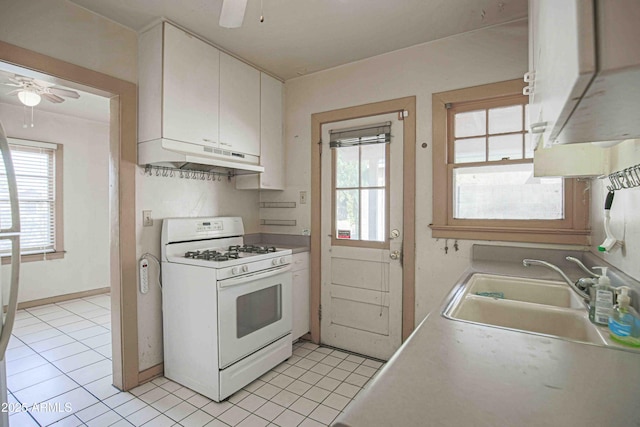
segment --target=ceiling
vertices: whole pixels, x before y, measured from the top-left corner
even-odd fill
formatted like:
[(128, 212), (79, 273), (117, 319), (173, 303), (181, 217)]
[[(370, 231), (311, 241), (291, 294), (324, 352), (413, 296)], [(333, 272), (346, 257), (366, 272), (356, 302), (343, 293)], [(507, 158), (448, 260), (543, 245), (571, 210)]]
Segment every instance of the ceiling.
[[(138, 32), (163, 19), (168, 19), (283, 80), (289, 79), (418, 44), (481, 28), (524, 18), (527, 14), (527, 0), (249, 0), (242, 28), (228, 29), (217, 26), (223, 0), (69, 0), (74, 3)], [(107, 98), (82, 91), (80, 86), (26, 69), (0, 62), (0, 103), (22, 106), (16, 96), (6, 95), (15, 88), (2, 85), (16, 74), (56, 83), (56, 87), (73, 89), (80, 93), (80, 99), (66, 99), (62, 104), (54, 104), (44, 100), (34, 108), (37, 123), (37, 111), (46, 111), (104, 122), (109, 121), (109, 104)], [(264, 23), (259, 23), (261, 1), (263, 5)]]
[[(217, 26), (223, 0), (70, 0), (74, 3), (112, 20), (138, 32), (162, 18), (168, 19), (266, 71), (284, 80), (456, 34), (527, 17), (527, 0), (249, 0), (242, 28), (228, 29)], [(260, 24), (261, 3), (263, 7), (264, 22)]]

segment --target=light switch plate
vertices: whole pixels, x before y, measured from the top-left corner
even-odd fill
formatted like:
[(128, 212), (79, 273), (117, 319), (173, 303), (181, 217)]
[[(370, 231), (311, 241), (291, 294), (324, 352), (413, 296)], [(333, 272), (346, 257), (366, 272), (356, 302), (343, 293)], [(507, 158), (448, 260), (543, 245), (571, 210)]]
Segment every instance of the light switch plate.
[(152, 211), (150, 210), (143, 210), (143, 226), (146, 227), (153, 226), (153, 220), (151, 217)]

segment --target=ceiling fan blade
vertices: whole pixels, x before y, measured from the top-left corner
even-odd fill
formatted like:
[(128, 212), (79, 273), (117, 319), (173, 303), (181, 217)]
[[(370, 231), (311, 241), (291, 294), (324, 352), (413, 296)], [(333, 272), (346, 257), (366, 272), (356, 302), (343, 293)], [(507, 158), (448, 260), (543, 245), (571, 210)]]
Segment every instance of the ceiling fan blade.
[(54, 94), (48, 93), (47, 94), (46, 92), (41, 94), (42, 97), (53, 103), (60, 103), (64, 102), (64, 99)]
[(37, 79), (33, 79), (33, 83), (44, 88), (50, 87), (55, 85), (55, 83), (53, 83)]
[(13, 83), (3, 83), (3, 85), (13, 87), (21, 87), (24, 85)]
[(22, 89), (17, 89), (7, 93), (7, 95), (17, 95), (21, 90)]
[(223, 2), (219, 20), (219, 26), (226, 28), (237, 28), (241, 26), (243, 22), (247, 1), (248, 0), (223, 0)]
[(78, 99), (80, 96), (76, 91), (59, 88), (49, 87), (46, 92), (49, 93), (60, 96), (68, 97), (69, 98)]

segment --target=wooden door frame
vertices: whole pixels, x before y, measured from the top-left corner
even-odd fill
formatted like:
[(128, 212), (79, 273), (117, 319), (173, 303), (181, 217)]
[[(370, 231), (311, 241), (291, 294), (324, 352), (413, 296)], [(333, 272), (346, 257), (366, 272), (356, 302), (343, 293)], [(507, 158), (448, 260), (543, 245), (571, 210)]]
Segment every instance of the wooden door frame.
[(137, 267), (135, 225), (135, 174), (137, 162), (137, 86), (132, 83), (48, 56), (0, 41), (0, 61), (26, 68), (76, 84), (83, 90), (110, 98), (110, 149), (109, 168), (110, 230), (110, 278), (111, 298), (113, 385), (122, 390), (129, 390), (139, 384), (138, 337), (137, 314)]
[(310, 283), (310, 305), (311, 313), (310, 326), (311, 338), (314, 343), (320, 343), (320, 323), (319, 314), (321, 299), (321, 151), (322, 125), (335, 122), (399, 112), (403, 111), (409, 114), (403, 119), (403, 225), (404, 233), (402, 250), (403, 256), (402, 301), (402, 341), (406, 340), (415, 327), (415, 206), (416, 96), (401, 98), (312, 114), (311, 120), (311, 245), (310, 262), (311, 266)]

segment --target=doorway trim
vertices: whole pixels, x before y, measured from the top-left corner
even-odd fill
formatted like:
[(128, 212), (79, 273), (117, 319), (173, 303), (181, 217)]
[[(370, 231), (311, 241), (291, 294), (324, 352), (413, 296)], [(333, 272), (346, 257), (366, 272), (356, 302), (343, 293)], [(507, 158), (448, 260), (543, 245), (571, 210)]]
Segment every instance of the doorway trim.
[(321, 298), (321, 129), (324, 124), (403, 111), (409, 114), (403, 119), (403, 221), (404, 235), (402, 251), (403, 261), (402, 296), (402, 341), (406, 340), (415, 327), (415, 171), (416, 117), (416, 96), (401, 98), (311, 114), (311, 200), (310, 307), (311, 313), (310, 326), (311, 338), (314, 343), (320, 343), (320, 321), (319, 317)]
[(137, 86), (133, 83), (82, 67), (39, 53), (0, 41), (0, 60), (94, 89), (82, 89), (110, 98), (110, 148), (109, 171), (110, 227), (110, 276), (112, 325), (113, 385), (122, 390), (128, 390), (138, 385), (139, 381), (137, 307), (137, 274), (135, 220), (135, 174), (137, 162)]

